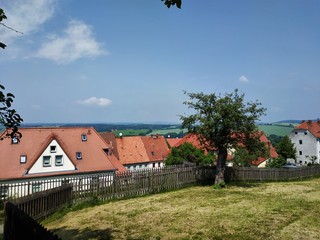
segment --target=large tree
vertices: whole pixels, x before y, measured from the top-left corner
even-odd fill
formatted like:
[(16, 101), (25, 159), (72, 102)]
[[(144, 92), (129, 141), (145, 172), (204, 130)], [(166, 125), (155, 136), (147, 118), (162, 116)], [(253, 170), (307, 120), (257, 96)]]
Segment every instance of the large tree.
[(262, 156), (266, 156), (268, 151), (264, 143), (260, 141), (261, 134), (258, 130), (256, 123), (265, 112), (265, 110), (258, 101), (244, 103), (244, 94), (240, 94), (237, 88), (234, 92), (226, 94), (223, 96), (213, 93), (209, 94), (199, 93), (184, 93), (189, 96), (190, 100), (183, 103), (196, 113), (186, 116), (180, 116), (183, 128), (188, 128), (189, 132), (197, 135), (203, 147), (208, 151), (217, 151), (216, 173), (215, 184), (224, 184), (224, 175), (226, 164), (228, 149), (236, 149), (240, 146), (244, 147), (248, 153)]

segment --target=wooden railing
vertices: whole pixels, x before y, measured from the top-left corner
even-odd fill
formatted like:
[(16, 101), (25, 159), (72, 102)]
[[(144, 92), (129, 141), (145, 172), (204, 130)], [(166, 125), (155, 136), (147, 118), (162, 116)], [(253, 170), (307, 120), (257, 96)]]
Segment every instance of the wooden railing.
[(35, 193), (30, 195), (15, 199), (12, 202), (15, 206), (27, 214), (31, 217), (36, 220), (40, 220), (46, 218), (50, 214), (56, 211), (59, 207), (71, 205), (72, 201), (72, 184), (65, 184), (59, 187)]

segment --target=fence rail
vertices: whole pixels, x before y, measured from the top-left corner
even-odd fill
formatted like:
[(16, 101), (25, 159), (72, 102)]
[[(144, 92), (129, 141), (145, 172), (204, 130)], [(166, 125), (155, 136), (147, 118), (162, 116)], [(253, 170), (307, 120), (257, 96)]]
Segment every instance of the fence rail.
[(294, 168), (289, 169), (279, 168), (249, 168), (251, 167), (232, 168), (228, 169), (229, 173), (228, 173), (230, 181), (283, 181), (301, 179), (318, 176), (320, 176), (320, 165), (313, 165), (313, 166)]

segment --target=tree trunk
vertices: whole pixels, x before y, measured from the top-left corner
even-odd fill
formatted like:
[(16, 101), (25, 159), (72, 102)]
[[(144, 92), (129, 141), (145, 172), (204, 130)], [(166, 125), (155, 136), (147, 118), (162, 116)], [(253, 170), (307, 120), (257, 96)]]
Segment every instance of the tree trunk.
[(219, 149), (218, 152), (218, 156), (216, 168), (215, 179), (215, 184), (220, 184), (225, 182), (225, 178), (224, 175), (226, 166), (227, 154), (227, 149)]

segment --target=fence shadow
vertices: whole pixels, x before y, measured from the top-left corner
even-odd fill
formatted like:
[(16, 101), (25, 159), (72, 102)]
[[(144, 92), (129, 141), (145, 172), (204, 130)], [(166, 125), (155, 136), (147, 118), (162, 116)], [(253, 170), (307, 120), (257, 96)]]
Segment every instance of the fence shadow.
[(88, 228), (85, 229), (80, 231), (79, 229), (73, 229), (60, 228), (52, 230), (52, 231), (57, 234), (63, 239), (74, 240), (85, 240), (89, 239), (106, 240), (113, 240), (112, 233), (113, 232), (110, 228), (98, 230), (92, 230)]

